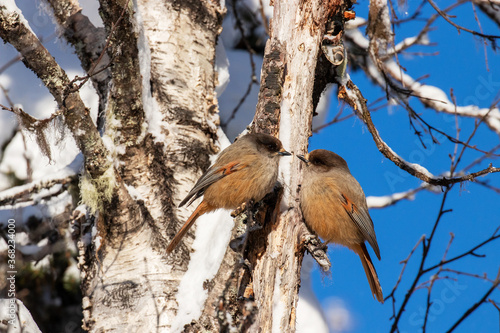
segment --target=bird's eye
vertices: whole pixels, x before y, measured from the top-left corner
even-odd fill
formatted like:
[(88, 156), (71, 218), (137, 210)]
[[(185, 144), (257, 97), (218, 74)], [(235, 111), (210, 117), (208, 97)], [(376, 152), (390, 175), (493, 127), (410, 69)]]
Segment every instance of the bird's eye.
[(325, 165), (324, 161), (320, 159), (313, 159), (315, 160), (311, 161), (314, 165), (318, 165), (322, 166), (320, 165)]

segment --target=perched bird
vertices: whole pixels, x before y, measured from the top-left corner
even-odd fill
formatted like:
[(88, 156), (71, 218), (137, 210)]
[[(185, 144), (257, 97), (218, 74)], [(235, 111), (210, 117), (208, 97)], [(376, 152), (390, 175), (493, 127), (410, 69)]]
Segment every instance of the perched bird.
[(365, 195), (360, 185), (351, 174), (344, 159), (338, 155), (330, 151), (318, 149), (305, 156), (299, 155), (300, 159), (306, 163), (300, 192), (301, 208), (307, 225), (322, 238), (326, 241), (336, 243), (347, 247), (355, 252), (360, 258), (368, 280), (373, 295), (380, 303), (384, 301), (381, 287), (377, 274), (365, 245), (365, 240), (370, 244), (380, 261), (380, 252), (375, 233), (373, 223), (369, 215)]
[(264, 198), (264, 196), (272, 190), (277, 180), (278, 172), (279, 157), (292, 155), (284, 149), (280, 140), (268, 134), (256, 133), (244, 135), (231, 145), (222, 151), (215, 162), (201, 177), (186, 197), (179, 205), (180, 208), (189, 201), (188, 205), (198, 198), (203, 195), (203, 200), (171, 241), (167, 248), (168, 253), (172, 252), (199, 216), (203, 214), (220, 208), (229, 209), (236, 209), (242, 204), (250, 201), (257, 202)]

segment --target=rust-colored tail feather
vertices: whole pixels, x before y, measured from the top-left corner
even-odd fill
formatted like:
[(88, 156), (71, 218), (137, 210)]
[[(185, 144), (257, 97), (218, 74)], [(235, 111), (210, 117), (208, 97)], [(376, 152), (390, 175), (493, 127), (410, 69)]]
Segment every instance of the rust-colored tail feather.
[(171, 241), (167, 248), (167, 253), (171, 253), (177, 246), (181, 240), (185, 235), (197, 219), (200, 216), (209, 211), (213, 210), (213, 207), (202, 201), (188, 219), (178, 232)]
[(384, 303), (384, 299), (378, 276), (375, 269), (366, 247), (364, 243), (352, 248), (358, 254), (360, 258), (371, 289), (373, 295), (380, 303)]

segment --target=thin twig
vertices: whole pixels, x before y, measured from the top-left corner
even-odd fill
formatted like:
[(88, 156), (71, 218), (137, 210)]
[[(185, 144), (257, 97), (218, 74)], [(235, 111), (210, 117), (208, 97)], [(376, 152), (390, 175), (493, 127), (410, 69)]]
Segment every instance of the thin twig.
[(449, 15), (440, 9), (439, 8), (432, 0), (427, 0), (429, 3), (439, 14), (442, 17), (449, 23), (460, 31), (460, 30), (468, 32), (474, 35), (489, 39), (490, 41), (494, 42), (495, 39), (500, 38), (500, 36), (494, 35), (489, 35), (478, 32), (461, 26), (455, 23), (448, 18)]
[(242, 40), (248, 52), (250, 57), (251, 71), (251, 80), (248, 85), (247, 90), (231, 113), (230, 117), (225, 121), (221, 123), (221, 127), (224, 131), (227, 126), (234, 118), (239, 109), (249, 95), (251, 91), (253, 85), (257, 83), (256, 72), (256, 66), (253, 57), (254, 53), (255, 55), (255, 50), (254, 50), (245, 36), (245, 32), (243, 28), (243, 25), (239, 17), (236, 7), (236, 0), (233, 0), (232, 3), (233, 14), (235, 18), (236, 22), (236, 26), (239, 31), (241, 35)]
[[(479, 19), (477, 15), (476, 7), (474, 4), (474, 2), (471, 2), (471, 5), (473, 10), (474, 16), (479, 28), (481, 33), (484, 33)], [(483, 48), (485, 59), (486, 70), (489, 71), (488, 60), (487, 50), (486, 48), (487, 44), (486, 41), (483, 41)]]
[(497, 232), (500, 230), (500, 227), (497, 227), (497, 228), (494, 232), (489, 238), (467, 251), (463, 252), (463, 253), (452, 258), (447, 260), (441, 261), (437, 264), (431, 266), (423, 270), (423, 273), (426, 273), (438, 267), (448, 264), (468, 255), (470, 255), (478, 257), (484, 257), (484, 255), (480, 255), (475, 253), (474, 251), (495, 240), (499, 238), (500, 238), (500, 233)]
[(420, 244), (421, 243), (425, 241), (425, 235), (422, 235), (413, 248), (407, 258), (400, 262), (400, 265), (402, 262), (403, 266), (397, 281), (391, 292), (385, 299), (386, 302), (389, 298), (392, 298), (393, 315), (390, 319), (395, 318), (396, 314), (395, 307), (395, 293), (402, 279), (403, 274), (409, 261), (413, 254)]
[(404, 160), (391, 149), (382, 139), (371, 118), (370, 113), (366, 105), (366, 100), (357, 86), (349, 80), (346, 86), (355, 94), (351, 94), (347, 90), (344, 98), (358, 113), (366, 125), (373, 138), (380, 152), (386, 157), (403, 170), (416, 177), (432, 185), (447, 186), (466, 181), (472, 181), (476, 178), (491, 173), (500, 172), (500, 168), (494, 167), (491, 165), (487, 168), (470, 174), (459, 177), (435, 177), (428, 173), (422, 171), (422, 167), (409, 163)]
[(450, 188), (449, 188), (444, 192), (438, 215), (434, 224), (433, 229), (429, 238), (424, 238), (422, 242), (423, 246), (423, 251), (421, 261), (419, 267), (418, 272), (405, 296), (401, 305), (397, 313), (394, 317), (394, 321), (391, 327), (390, 333), (395, 332), (398, 328), (399, 321), (402, 315), (406, 308), (406, 306), (410, 299), (419, 281), (423, 274), (425, 262), (429, 253), (429, 252), (435, 232), (443, 215), (450, 211), (444, 209), (444, 207)]
[(442, 268), (440, 271), (453, 273), (457, 275), (462, 275), (466, 276), (471, 277), (482, 280), (492, 283), (494, 283), (494, 280), (489, 279), (486, 273), (483, 273), (483, 275), (476, 274), (465, 272), (460, 271), (448, 268)]
[(268, 20), (265, 14), (264, 9), (263, 1), (261, 0), (259, 0), (260, 6), (260, 8), (259, 8), (262, 20), (262, 23), (265, 29), (267, 35), (269, 36), (270, 34)]
[(474, 304), (468, 309), (464, 313), (452, 326), (447, 332), (446, 330), (447, 333), (451, 332), (460, 325), (460, 323), (464, 320), (471, 314), (481, 305), (485, 302), (488, 297), (497, 287), (500, 283), (500, 268), (499, 271), (495, 280), (493, 284), (479, 300), (479, 301)]

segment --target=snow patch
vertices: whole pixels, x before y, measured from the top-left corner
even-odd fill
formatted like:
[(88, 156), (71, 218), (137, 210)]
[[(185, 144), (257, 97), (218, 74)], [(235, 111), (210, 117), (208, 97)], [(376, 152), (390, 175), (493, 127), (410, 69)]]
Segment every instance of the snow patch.
[[(15, 13), (19, 15), (19, 21), (36, 36), (36, 35), (31, 28), (28, 21), (23, 16), (22, 12), (17, 6), (14, 0), (2, 0), (1, 4), (0, 4), (0, 11), (6, 10), (6, 11), (11, 13)], [(1, 7), (5, 7), (5, 9), (2, 9)]]
[(184, 275), (179, 285), (178, 292), (175, 298), (178, 302), (178, 308), (177, 315), (174, 320), (171, 327), (171, 332), (182, 332), (184, 325), (200, 317), (206, 299), (208, 295), (207, 291), (203, 287), (204, 282), (213, 278), (216, 274), (221, 263), (230, 239), (232, 229), (234, 224), (229, 211), (220, 209), (213, 212), (202, 215), (196, 222), (196, 233), (193, 245), (194, 253), (192, 253), (187, 272)]
[(225, 48), (223, 42), (219, 39), (216, 45), (216, 57), (215, 70), (218, 74), (218, 80), (217, 85), (215, 89), (218, 97), (223, 93), (227, 86), (230, 80), (229, 67), (229, 61), (226, 54)]
[(325, 123), (326, 116), (327, 116), (330, 105), (331, 98), (334, 90), (334, 85), (332, 84), (328, 84), (324, 91), (322, 93), (316, 108), (317, 115), (313, 117), (313, 128), (314, 128), (321, 125)]
[(297, 320), (296, 333), (303, 333), (312, 332), (317, 333), (328, 333), (329, 331), (325, 316), (318, 300), (312, 288), (311, 279), (311, 274), (312, 268), (316, 267), (315, 262), (311, 255), (307, 254), (304, 258), (301, 271), (301, 283), (299, 293), (299, 298), (297, 306)]
[[(36, 333), (41, 332), (38, 327), (36, 323), (32, 317), (29, 311), (25, 306), (22, 301), (14, 298), (5, 298), (0, 300), (0, 331), (5, 332), (21, 332)], [(12, 324), (7, 324), (10, 320), (14, 320)], [(13, 315), (11, 318), (10, 313), (13, 310)]]
[[(149, 42), (145, 34), (143, 27), (144, 27), (142, 15), (136, 0), (133, 1), (134, 9), (134, 15), (136, 22), (135, 28), (136, 28), (138, 35), (137, 44), (139, 56), (140, 67), (140, 71), (142, 78), (142, 92), (143, 106), (148, 126), (148, 130), (153, 136), (155, 142), (165, 142), (167, 141), (163, 131), (163, 118), (156, 100), (155, 100), (151, 94), (151, 87), (150, 83), (151, 77), (151, 54), (149, 46)], [(141, 140), (145, 133), (142, 133), (139, 139)]]
[(132, 198), (134, 200), (144, 200), (144, 199), (139, 191), (134, 187), (130, 185), (125, 184), (125, 186), (129, 194)]
[(282, 333), (281, 324), (281, 320), (284, 314), (285, 307), (282, 300), (281, 301), (282, 296), (280, 287), (281, 283), (281, 274), (280, 270), (277, 270), (275, 278), (274, 290), (273, 295), (273, 302), (272, 329), (272, 333)]
[[(176, 297), (178, 301), (178, 308), (177, 315), (172, 323), (171, 332), (179, 332), (183, 330), (184, 325), (200, 316), (206, 299), (208, 295), (207, 291), (203, 286), (205, 281), (211, 279), (216, 275), (225, 253), (228, 242), (229, 243), (234, 223), (229, 211), (221, 209), (200, 216), (196, 222), (196, 230), (195, 239), (192, 246), (194, 251), (191, 255), (191, 259), (189, 263), (188, 269), (181, 280)], [(231, 144), (221, 128), (219, 127), (217, 132), (218, 138), (216, 145), (221, 148), (221, 151)], [(211, 163), (215, 162), (217, 155), (211, 155)]]

